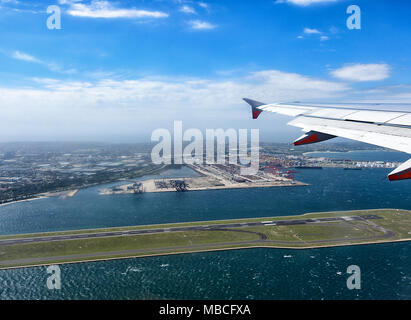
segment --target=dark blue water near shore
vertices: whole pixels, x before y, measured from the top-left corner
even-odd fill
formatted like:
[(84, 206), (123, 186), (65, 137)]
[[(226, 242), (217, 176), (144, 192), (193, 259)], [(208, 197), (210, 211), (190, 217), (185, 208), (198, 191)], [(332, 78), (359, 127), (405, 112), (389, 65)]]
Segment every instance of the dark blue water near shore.
[[(411, 243), (385, 244), (305, 250), (301, 251), (285, 250), (253, 249), (225, 252), (217, 252), (76, 264), (62, 266), (62, 290), (52, 292), (46, 288), (47, 274), (44, 267), (0, 271), (0, 299), (7, 299), (185, 299), (246, 299), (411, 299)], [(341, 169), (324, 169), (320, 170), (300, 170), (296, 175), (297, 179), (311, 184), (306, 187), (294, 187), (230, 190), (136, 195), (100, 196), (97, 192), (102, 186), (82, 190), (73, 198), (64, 199), (52, 198), (18, 203), (0, 207), (0, 234), (6, 234), (86, 228), (234, 218), (289, 215), (320, 211), (378, 208), (396, 208), (411, 209), (411, 181), (391, 183), (385, 178), (390, 169), (369, 169), (358, 171), (345, 171)], [(349, 291), (346, 286), (346, 268), (352, 264), (360, 266), (362, 271), (362, 290)], [(180, 172), (176, 171), (171, 175), (178, 176)]]
[[(47, 290), (46, 283), (47, 275), (45, 267), (0, 271), (0, 298), (41, 299), (407, 299), (411, 299), (410, 243), (387, 244), (317, 249), (299, 251), (271, 249), (251, 249), (234, 251), (201, 253), (176, 256), (153, 257), (141, 259), (128, 259), (61, 266), (62, 278), (62, 290)], [(347, 267), (353, 264), (360, 266), (362, 274), (362, 290), (347, 290)]]

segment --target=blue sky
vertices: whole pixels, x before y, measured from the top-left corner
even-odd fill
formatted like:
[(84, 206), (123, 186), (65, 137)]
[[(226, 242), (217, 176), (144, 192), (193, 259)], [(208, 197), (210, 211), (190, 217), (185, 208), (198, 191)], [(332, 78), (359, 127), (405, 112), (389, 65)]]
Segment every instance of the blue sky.
[[(184, 128), (260, 128), (263, 141), (290, 141), (301, 133), (297, 130), (286, 126), (287, 118), (274, 115), (263, 115), (257, 123), (250, 120), (248, 107), (240, 100), (244, 96), (267, 102), (300, 101), (338, 102), (349, 101), (410, 102), (411, 46), (409, 16), (411, 4), (407, 1), (283, 0), (235, 1), (145, 0), (124, 1), (52, 0), (46, 1), (0, 0), (0, 104), (4, 121), (0, 129), (1, 141), (30, 140), (77, 140), (140, 141), (149, 140), (152, 130), (161, 127), (171, 128), (174, 120), (183, 120)], [(350, 30), (346, 27), (347, 7), (353, 3), (361, 8), (361, 30)], [(49, 30), (46, 25), (48, 15), (46, 10), (49, 5), (58, 5), (61, 10), (61, 30)]]

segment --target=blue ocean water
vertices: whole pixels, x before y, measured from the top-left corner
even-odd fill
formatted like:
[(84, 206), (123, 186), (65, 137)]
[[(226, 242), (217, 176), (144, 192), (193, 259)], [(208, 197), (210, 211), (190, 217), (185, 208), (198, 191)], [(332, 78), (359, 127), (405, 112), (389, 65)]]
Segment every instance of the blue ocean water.
[[(75, 264), (62, 266), (62, 290), (52, 292), (46, 288), (46, 279), (48, 275), (43, 267), (7, 270), (0, 270), (0, 299), (239, 299), (411, 299), (411, 263), (410, 255), (411, 243), (398, 243), (304, 250), (300, 251), (277, 249), (252, 249), (222, 252), (216, 252)], [(99, 186), (81, 190), (75, 197), (65, 199), (51, 198), (13, 204), (0, 207), (0, 234), (6, 234), (87, 228), (252, 217), (291, 215), (309, 212), (358, 209), (385, 208), (411, 209), (411, 181), (389, 182), (385, 179), (390, 169), (365, 169), (357, 172), (330, 168), (321, 170), (300, 170), (296, 175), (296, 179), (309, 183), (307, 187), (292, 187), (207, 191), (183, 193), (103, 196), (98, 195)], [(346, 286), (346, 268), (352, 264), (360, 266), (362, 273), (362, 290), (349, 291)], [(165, 174), (175, 176), (188, 174), (177, 170)]]
[(184, 193), (149, 193), (142, 195), (117, 195), (105, 196), (99, 195), (98, 191), (102, 186), (83, 189), (74, 198), (49, 198), (0, 206), (0, 234), (8, 234), (51, 231), (73, 229), (152, 224), (222, 219), (290, 215), (321, 211), (373, 208), (392, 208), (409, 209), (411, 202), (411, 181), (389, 182), (386, 177), (391, 169), (366, 169), (359, 171), (349, 171), (338, 168), (325, 168), (321, 170), (299, 170), (295, 178), (311, 185), (306, 187), (261, 188), (203, 191)]
[[(299, 251), (272, 249), (250, 249), (233, 251), (201, 253), (174, 256), (152, 257), (140, 259), (128, 259), (67, 265), (61, 266), (62, 290), (48, 290), (46, 286), (47, 275), (45, 267), (41, 267), (0, 271), (0, 299), (411, 299), (410, 243), (385, 244), (315, 249)], [(347, 267), (354, 264), (361, 268), (361, 290), (347, 290), (346, 282), (349, 275), (346, 273)]]

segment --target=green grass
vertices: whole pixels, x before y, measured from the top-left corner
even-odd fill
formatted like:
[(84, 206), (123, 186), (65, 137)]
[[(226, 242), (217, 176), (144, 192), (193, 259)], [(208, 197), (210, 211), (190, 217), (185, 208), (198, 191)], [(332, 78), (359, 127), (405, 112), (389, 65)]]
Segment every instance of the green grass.
[(101, 252), (143, 249), (149, 249), (164, 248), (178, 246), (190, 246), (199, 244), (214, 243), (221, 243), (241, 241), (249, 241), (258, 240), (258, 236), (255, 234), (231, 232), (227, 231), (189, 231), (185, 232), (177, 232), (157, 234), (112, 237), (93, 239), (70, 240), (66, 241), (49, 242), (25, 244), (11, 245), (0, 247), (0, 266), (2, 261), (10, 260), (42, 257), (47, 257)]
[(321, 240), (319, 241), (334, 239), (354, 238), (363, 237), (370, 237), (374, 235), (383, 235), (384, 233), (380, 231), (374, 230), (371, 231), (368, 227), (360, 222), (356, 222), (355, 226), (342, 222), (336, 223), (325, 223), (313, 225), (276, 226), (246, 228), (244, 229), (259, 232), (264, 232), (267, 236), (268, 240), (304, 242), (316, 241)]

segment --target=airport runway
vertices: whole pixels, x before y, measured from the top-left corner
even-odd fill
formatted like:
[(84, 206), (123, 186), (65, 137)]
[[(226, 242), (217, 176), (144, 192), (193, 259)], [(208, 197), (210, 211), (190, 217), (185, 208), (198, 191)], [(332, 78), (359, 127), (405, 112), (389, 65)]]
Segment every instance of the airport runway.
[(189, 231), (218, 231), (224, 229), (261, 226), (276, 226), (299, 225), (319, 223), (326, 222), (362, 220), (366, 220), (383, 219), (376, 215), (363, 215), (361, 216), (351, 216), (327, 218), (307, 219), (286, 220), (270, 221), (270, 220), (258, 222), (234, 223), (218, 224), (198, 226), (177, 227), (165, 228), (158, 228), (139, 230), (115, 231), (92, 233), (84, 233), (80, 234), (47, 236), (32, 237), (12, 239), (6, 239), (0, 240), (0, 246), (30, 243), (34, 243), (58, 241), (70, 240), (87, 239), (107, 237), (112, 237), (137, 235)]

